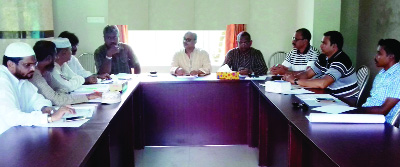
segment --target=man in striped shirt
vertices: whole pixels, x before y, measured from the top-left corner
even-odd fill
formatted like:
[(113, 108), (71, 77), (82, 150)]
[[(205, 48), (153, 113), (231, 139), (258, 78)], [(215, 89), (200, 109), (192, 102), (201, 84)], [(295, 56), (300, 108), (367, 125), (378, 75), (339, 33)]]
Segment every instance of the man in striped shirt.
[(374, 60), (377, 67), (381, 67), (383, 68), (377, 75), (374, 80), (372, 88), (370, 92), (370, 96), (367, 100), (362, 106), (365, 109), (366, 113), (375, 114), (383, 114), (386, 118), (386, 122), (393, 124), (399, 114), (400, 106), (400, 90), (398, 86), (400, 83), (400, 67), (399, 63), (400, 55), (400, 42), (394, 39), (381, 39), (378, 43), (377, 53)]
[[(339, 96), (348, 97), (352, 97), (358, 95), (359, 89), (358, 89), (356, 73), (351, 61), (347, 54), (342, 51), (343, 41), (343, 37), (341, 33), (337, 31), (329, 31), (325, 33), (320, 46), (323, 54), (319, 55), (317, 60), (312, 67), (307, 70), (296, 75), (287, 74), (282, 78), (296, 85), (299, 85), (304, 87), (315, 88), (327, 89), (331, 94)], [(316, 75), (321, 75), (321, 78), (310, 79)]]
[(312, 66), (317, 59), (320, 53), (316, 48), (310, 45), (311, 35), (311, 34), (308, 29), (302, 28), (296, 31), (292, 39), (292, 44), (294, 48), (294, 49), (289, 52), (286, 57), (282, 64), (270, 68), (271, 73), (275, 75), (279, 74), (282, 75), (288, 73), (293, 73), (291, 72), (298, 73), (304, 71)]
[(268, 69), (265, 62), (264, 58), (261, 52), (258, 50), (251, 47), (252, 43), (251, 37), (249, 33), (244, 31), (239, 33), (237, 37), (238, 47), (230, 50), (227, 54), (224, 62), (223, 65), (226, 64), (234, 71), (239, 71), (240, 76), (241, 75), (248, 75), (253, 73), (256, 75), (264, 75), (266, 74)]

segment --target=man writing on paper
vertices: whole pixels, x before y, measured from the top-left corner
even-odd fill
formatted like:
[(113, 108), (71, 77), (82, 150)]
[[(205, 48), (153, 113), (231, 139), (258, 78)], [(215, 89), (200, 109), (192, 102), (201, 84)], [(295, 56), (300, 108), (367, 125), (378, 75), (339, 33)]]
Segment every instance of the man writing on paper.
[(320, 54), (320, 52), (314, 47), (310, 45), (311, 35), (311, 34), (308, 29), (302, 28), (296, 31), (293, 37), (292, 42), (294, 49), (289, 52), (286, 57), (282, 64), (276, 65), (278, 66), (271, 67), (270, 72), (271, 70), (271, 74), (277, 75), (278, 74), (283, 75), (287, 73), (292, 73), (290, 72), (298, 73), (304, 71), (312, 66), (317, 59), (317, 58)]
[(227, 54), (224, 62), (223, 65), (226, 64), (234, 71), (239, 71), (240, 76), (241, 75), (248, 75), (253, 73), (253, 71), (255, 75), (263, 75), (267, 74), (268, 69), (265, 62), (264, 58), (261, 52), (258, 50), (251, 47), (252, 43), (251, 37), (249, 33), (242, 31), (244, 32), (240, 32), (237, 36), (238, 47), (230, 50)]
[(108, 25), (104, 28), (103, 32), (105, 44), (99, 47), (95, 50), (94, 57), (96, 68), (99, 74), (104, 74), (106, 73), (111, 74), (126, 73), (131, 74), (131, 68), (134, 68), (134, 74), (140, 74), (141, 70), (139, 62), (129, 45), (119, 42), (119, 31), (116, 25)]
[(87, 95), (83, 94), (80, 95), (76, 94), (74, 95), (63, 92), (59, 92), (55, 91), (49, 86), (47, 81), (42, 77), (53, 70), (54, 66), (54, 61), (56, 53), (56, 47), (54, 43), (50, 41), (39, 41), (35, 43), (33, 48), (36, 55), (36, 58), (38, 62), (33, 77), (29, 81), (37, 87), (40, 94), (44, 95), (45, 98), (50, 100), (53, 104), (58, 106), (77, 103), (87, 102), (92, 99), (99, 98), (101, 97), (101, 93), (95, 92)]
[(80, 63), (78, 59), (76, 56), (77, 48), (78, 50), (79, 41), (78, 37), (73, 33), (67, 31), (63, 31), (59, 36), (61, 38), (66, 38), (70, 41), (71, 45), (71, 49), (72, 53), (71, 58), (67, 63), (71, 70), (78, 75), (79, 75), (85, 78), (85, 84), (93, 84), (97, 83), (97, 78), (107, 79), (111, 78), (110, 77), (107, 73), (99, 76), (93, 74), (89, 71), (85, 70)]
[(77, 89), (82, 86), (85, 82), (85, 80), (83, 77), (76, 74), (70, 69), (67, 63), (70, 60), (72, 52), (71, 51), (71, 45), (68, 39), (66, 38), (57, 38), (53, 40), (53, 43), (55, 43), (57, 49), (57, 53), (55, 57), (55, 66), (53, 70), (45, 76), (46, 80), (51, 87), (56, 91), (61, 92), (67, 92), (65, 93), (71, 92)]
[[(322, 54), (318, 56), (317, 60), (312, 67), (307, 70), (296, 75), (286, 74), (283, 79), (292, 83), (293, 84), (303, 86), (303, 87), (327, 89), (331, 94), (339, 96), (348, 97), (352, 97), (358, 95), (359, 89), (358, 89), (356, 73), (354, 68), (350, 59), (347, 55), (342, 49), (343, 43), (343, 37), (341, 33), (337, 31), (329, 31), (325, 33), (322, 39), (320, 47), (322, 51)], [(320, 78), (310, 79), (316, 75), (321, 76)]]
[(188, 32), (184, 35), (183, 39), (183, 43), (184, 47), (185, 48), (180, 51), (175, 53), (171, 66), (170, 72), (171, 74), (180, 76), (185, 75), (197, 76), (210, 74), (211, 68), (211, 64), (208, 53), (205, 51), (194, 47), (197, 42), (197, 33)]
[(0, 86), (2, 90), (0, 94), (0, 105), (2, 108), (0, 111), (0, 134), (1, 134), (12, 126), (17, 126), (19, 125), (28, 126), (44, 124), (54, 121), (60, 120), (65, 113), (69, 113), (73, 114), (76, 112), (72, 109), (67, 107), (62, 107), (51, 115), (47, 115), (53, 113), (52, 103), (41, 95), (37, 93), (37, 88), (26, 79), (30, 79), (33, 76), (37, 62), (36, 61), (35, 54), (31, 47), (27, 44), (22, 42), (16, 42), (11, 44), (6, 48), (3, 59), (3, 65), (0, 66)]
[(368, 97), (366, 102), (362, 105), (368, 113), (375, 114), (383, 114), (386, 118), (386, 122), (393, 124), (396, 118), (399, 113), (400, 107), (400, 91), (399, 87), (400, 81), (400, 67), (399, 63), (400, 55), (400, 42), (394, 39), (381, 39), (378, 43), (377, 53), (374, 60), (377, 67), (381, 67), (383, 68), (377, 75), (374, 80), (372, 88), (370, 92), (370, 97)]

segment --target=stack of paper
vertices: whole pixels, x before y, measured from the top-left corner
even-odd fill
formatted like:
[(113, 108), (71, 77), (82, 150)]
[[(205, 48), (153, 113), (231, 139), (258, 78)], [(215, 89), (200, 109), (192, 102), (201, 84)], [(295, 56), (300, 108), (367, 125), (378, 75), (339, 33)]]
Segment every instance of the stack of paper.
[(311, 110), (314, 110), (327, 113), (334, 114), (338, 114), (348, 111), (356, 109), (355, 107), (351, 107), (342, 105), (332, 104), (333, 105), (328, 105), (314, 108)]
[[(300, 95), (296, 95), (296, 97), (297, 97), (304, 102), (309, 106), (311, 107), (316, 106), (325, 106), (335, 104), (335, 105), (339, 105), (348, 106), (348, 105), (337, 98), (329, 94), (304, 94)], [(332, 101), (319, 101), (317, 100), (318, 98), (333, 99)]]
[(383, 115), (379, 114), (334, 114), (316, 113), (312, 113), (306, 118), (308, 118), (310, 122), (323, 123), (383, 123), (385, 122), (385, 118)]

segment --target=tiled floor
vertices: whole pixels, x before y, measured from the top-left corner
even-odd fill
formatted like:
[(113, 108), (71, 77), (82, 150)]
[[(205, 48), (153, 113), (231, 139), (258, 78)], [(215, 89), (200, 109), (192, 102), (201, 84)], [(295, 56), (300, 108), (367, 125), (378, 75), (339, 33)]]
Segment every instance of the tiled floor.
[(147, 147), (143, 150), (135, 150), (135, 166), (140, 167), (258, 167), (258, 148), (251, 148), (246, 145), (236, 145), (234, 146), (208, 146), (174, 147)]

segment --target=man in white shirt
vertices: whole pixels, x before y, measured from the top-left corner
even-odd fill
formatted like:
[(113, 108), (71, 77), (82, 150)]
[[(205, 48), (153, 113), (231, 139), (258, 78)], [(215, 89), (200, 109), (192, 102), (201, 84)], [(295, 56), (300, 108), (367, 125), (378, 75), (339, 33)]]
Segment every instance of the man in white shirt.
[(72, 71), (69, 67), (67, 63), (70, 60), (71, 56), (71, 45), (68, 39), (66, 38), (56, 38), (51, 42), (55, 43), (57, 50), (57, 54), (55, 58), (55, 65), (53, 71), (44, 76), (48, 83), (55, 91), (66, 92), (70, 92), (75, 90), (82, 86), (85, 82), (85, 79), (81, 76), (78, 75)]
[(107, 78), (109, 79), (111, 77), (107, 74), (101, 75), (97, 76), (97, 75), (91, 73), (91, 72), (84, 69), (78, 59), (78, 58), (75, 57), (77, 52), (79, 41), (78, 37), (73, 33), (67, 31), (63, 31), (59, 36), (61, 38), (66, 38), (70, 41), (72, 54), (71, 58), (67, 63), (71, 70), (78, 75), (79, 75), (85, 78), (85, 83), (88, 84), (93, 84), (97, 83), (97, 77), (104, 79)]
[(33, 75), (37, 63), (33, 49), (28, 44), (21, 42), (16, 42), (11, 44), (6, 48), (3, 59), (3, 65), (0, 66), (0, 86), (2, 90), (0, 94), (0, 105), (2, 108), (0, 111), (0, 134), (1, 134), (11, 127), (20, 125), (27, 126), (45, 124), (54, 121), (60, 120), (65, 113), (69, 113), (73, 114), (76, 112), (72, 109), (67, 107), (61, 107), (58, 111), (54, 112), (52, 107), (52, 103), (41, 95), (37, 93), (37, 88), (26, 79), (30, 79)]
[(170, 73), (174, 75), (182, 76), (183, 75), (190, 75), (194, 76), (205, 75), (210, 74), (211, 68), (211, 64), (208, 53), (205, 51), (194, 47), (197, 42), (197, 34), (191, 32), (187, 32), (184, 36), (183, 41), (184, 49), (181, 50), (174, 55), (171, 65)]

